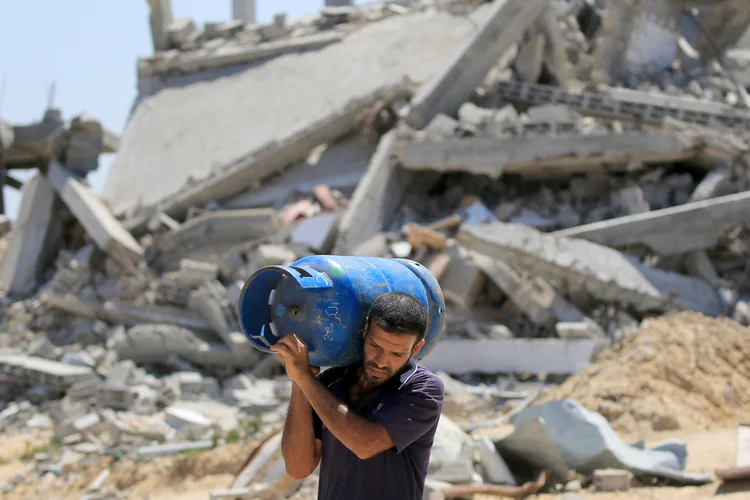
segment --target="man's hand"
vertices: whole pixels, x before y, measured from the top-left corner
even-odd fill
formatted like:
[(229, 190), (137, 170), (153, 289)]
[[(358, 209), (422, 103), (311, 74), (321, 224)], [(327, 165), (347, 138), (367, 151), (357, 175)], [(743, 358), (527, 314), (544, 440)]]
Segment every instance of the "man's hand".
[(279, 340), (271, 349), (278, 354), (286, 370), (288, 376), (293, 382), (298, 383), (301, 378), (311, 375), (316, 376), (320, 371), (320, 367), (311, 367), (309, 363), (309, 355), (307, 346), (302, 339), (295, 334), (288, 334)]

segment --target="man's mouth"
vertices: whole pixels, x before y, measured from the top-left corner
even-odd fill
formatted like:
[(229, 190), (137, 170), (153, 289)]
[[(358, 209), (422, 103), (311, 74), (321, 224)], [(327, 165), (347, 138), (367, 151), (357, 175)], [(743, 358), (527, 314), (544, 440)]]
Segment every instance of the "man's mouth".
[(373, 377), (376, 378), (381, 378), (387, 376), (387, 371), (372, 366), (368, 366), (368, 370)]

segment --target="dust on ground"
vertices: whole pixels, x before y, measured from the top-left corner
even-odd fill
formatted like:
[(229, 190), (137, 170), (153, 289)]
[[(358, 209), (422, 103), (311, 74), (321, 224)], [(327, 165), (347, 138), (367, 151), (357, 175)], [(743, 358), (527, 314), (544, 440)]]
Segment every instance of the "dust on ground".
[[(19, 484), (11, 494), (0, 495), (1, 499), (16, 500), (41, 499), (79, 500), (100, 472), (111, 466), (111, 473), (103, 487), (117, 487), (133, 494), (135, 499), (164, 500), (206, 500), (212, 490), (228, 488), (237, 472), (242, 468), (246, 459), (256, 446), (255, 441), (241, 444), (228, 444), (211, 450), (170, 457), (159, 458), (148, 462), (116, 461), (110, 457), (94, 457), (68, 467), (71, 472), (67, 480), (50, 475), (32, 484)], [(660, 432), (647, 442), (648, 447), (666, 439), (677, 438), (686, 440), (688, 447), (688, 472), (712, 473), (715, 468), (733, 466), (736, 452), (736, 429), (731, 428), (686, 434), (682, 431)], [(720, 488), (719, 482), (699, 487), (639, 487), (626, 492), (610, 493), (594, 492), (589, 489), (584, 491), (585, 498), (600, 500), (659, 500), (663, 499), (688, 500), (700, 500), (714, 497)], [(0, 466), (1, 482), (30, 466), (31, 462), (14, 461)], [(301, 491), (291, 497), (295, 500), (316, 500), (317, 486), (314, 481), (303, 485)], [(11, 438), (2, 436), (0, 440), (0, 447), (8, 443), (20, 454), (29, 448), (17, 437)], [(723, 500), (741, 500), (750, 498), (750, 492), (746, 491), (720, 495)], [(558, 494), (544, 494), (532, 498), (543, 500), (560, 499)], [(475, 495), (473, 500), (497, 500), (499, 496)], [(28, 436), (33, 446), (44, 441), (44, 436)]]
[(536, 404), (563, 398), (573, 398), (589, 409), (604, 415), (621, 436), (647, 437), (655, 431), (680, 430), (689, 432), (735, 426), (741, 419), (750, 419), (750, 330), (727, 318), (710, 318), (695, 312), (683, 312), (645, 321), (640, 329), (622, 344), (602, 352), (593, 364), (542, 396)]
[[(65, 467), (66, 476), (58, 478), (49, 474), (29, 484), (21, 482), (8, 494), (0, 494), (0, 498), (11, 500), (25, 500), (35, 498), (53, 498), (57, 500), (80, 499), (87, 491), (89, 486), (103, 470), (110, 468), (111, 472), (102, 488), (111, 487), (134, 494), (136, 499), (147, 497), (151, 500), (203, 500), (208, 498), (210, 491), (228, 488), (245, 463), (248, 456), (255, 448), (256, 442), (240, 444), (229, 444), (198, 453), (189, 453), (171, 457), (164, 457), (145, 462), (136, 462), (129, 460), (117, 460), (112, 457), (93, 456)], [(6, 479), (26, 469), (30, 463), (16, 460), (0, 466), (0, 476)]]

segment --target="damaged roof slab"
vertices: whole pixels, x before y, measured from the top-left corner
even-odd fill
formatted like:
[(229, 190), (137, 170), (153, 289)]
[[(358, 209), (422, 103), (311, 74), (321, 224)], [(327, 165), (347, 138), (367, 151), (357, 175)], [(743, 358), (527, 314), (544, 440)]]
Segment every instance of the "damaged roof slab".
[[(346, 108), (350, 102), (362, 99), (385, 87), (402, 84), (405, 78), (415, 82), (425, 82), (444, 65), (444, 54), (453, 52), (476, 27), (466, 19), (445, 13), (422, 13), (395, 17), (364, 27), (338, 43), (317, 51), (285, 55), (261, 64), (254, 63), (176, 77), (164, 77), (162, 87), (154, 80), (141, 81), (141, 91), (121, 142), (120, 151), (108, 176), (103, 194), (118, 215), (143, 207), (164, 204), (186, 187), (208, 178), (244, 156), (265, 149), (273, 149), (276, 144), (305, 131), (321, 117)], [(486, 15), (486, 7), (471, 14), (475, 21)], [(362, 65), (354, 71), (351, 66), (352, 61), (363, 61)], [(160, 182), (152, 182), (155, 171), (159, 174)], [(269, 92), (268, 82), (274, 82), (273, 91)], [(242, 191), (245, 185), (238, 192), (226, 192), (227, 197)]]

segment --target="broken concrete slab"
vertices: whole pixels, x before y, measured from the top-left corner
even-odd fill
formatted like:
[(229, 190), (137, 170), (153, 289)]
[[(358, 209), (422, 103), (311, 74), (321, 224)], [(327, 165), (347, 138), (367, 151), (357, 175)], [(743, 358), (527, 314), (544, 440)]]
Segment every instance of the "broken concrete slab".
[(329, 252), (335, 241), (338, 219), (338, 215), (333, 213), (324, 213), (300, 221), (294, 229), (290, 237), (290, 243), (302, 244), (319, 254), (325, 254)]
[(538, 20), (548, 6), (546, 0), (499, 0), (490, 7), (490, 11), (486, 19), (450, 60), (441, 73), (436, 76), (421, 88), (401, 114), (410, 126), (420, 129), (436, 115), (442, 112), (452, 117), (480, 84), (490, 70), (513, 44), (519, 41), (531, 24)]
[(442, 289), (451, 292), (461, 299), (467, 306), (471, 307), (476, 300), (485, 282), (484, 274), (470, 261), (466, 258), (459, 255), (453, 255), (446, 264), (444, 271), (440, 272), (439, 281)]
[(547, 137), (541, 142), (538, 137), (492, 138), (483, 137), (463, 138), (449, 138), (437, 140), (399, 140), (394, 147), (393, 154), (403, 168), (411, 170), (432, 170), (442, 172), (461, 171), (498, 178), (504, 174), (515, 174), (530, 177), (564, 176), (579, 173), (606, 171), (627, 171), (631, 162), (656, 163), (680, 161), (696, 158), (696, 145), (674, 133), (629, 132), (623, 134)]
[(207, 237), (214, 245), (223, 243), (227, 244), (245, 242), (272, 234), (280, 229), (280, 222), (277, 212), (272, 209), (248, 209), (244, 210), (221, 210), (204, 213), (185, 222), (176, 230), (159, 236), (154, 242), (154, 248), (163, 254), (182, 252), (196, 247), (205, 246)]
[(284, 171), (278, 176), (263, 183), (263, 185), (229, 199), (221, 204), (226, 209), (249, 208), (274, 205), (283, 200), (291, 199), (295, 194), (312, 194), (318, 185), (323, 184), (332, 189), (338, 189), (348, 193), (353, 192), (366, 170), (371, 157), (375, 149), (375, 145), (363, 142), (359, 134), (353, 134), (332, 144), (327, 145), (321, 154), (310, 154), (305, 161)]
[(42, 120), (28, 125), (17, 125), (13, 127), (13, 141), (10, 147), (4, 150), (3, 156), (6, 168), (27, 168), (34, 167), (43, 169), (54, 156), (55, 142), (65, 130), (65, 124), (60, 109), (50, 108), (45, 111)]
[(180, 454), (191, 451), (212, 449), (215, 445), (214, 440), (203, 440), (203, 441), (172, 443), (160, 444), (138, 448), (136, 457), (140, 460), (151, 460), (158, 457)]
[(723, 129), (732, 129), (736, 127), (741, 130), (750, 130), (750, 113), (719, 102), (693, 99), (660, 94), (608, 87), (605, 93), (579, 92), (566, 91), (556, 86), (509, 81), (496, 83), (498, 97), (508, 102), (532, 104), (564, 104), (583, 115), (660, 125), (669, 117), (686, 122)]
[(396, 130), (391, 130), (382, 137), (365, 174), (362, 178), (339, 225), (339, 231), (333, 253), (341, 255), (348, 254), (375, 234), (380, 233), (392, 220), (395, 210), (402, 200), (407, 179), (406, 173), (396, 167), (391, 160), (392, 149), (396, 142)]
[[(257, 181), (305, 159), (310, 151), (320, 144), (331, 143), (357, 129), (358, 119), (362, 111), (381, 99), (408, 98), (404, 77), (416, 82), (428, 80), (442, 66), (443, 58), (430, 55), (453, 51), (475, 29), (465, 18), (433, 11), (392, 17), (361, 28), (340, 42), (319, 50), (277, 57), (262, 64), (252, 63), (172, 77), (159, 81), (155, 78), (142, 81), (138, 99), (104, 189), (104, 198), (113, 202), (113, 211), (119, 215), (128, 212), (127, 228), (132, 230), (151, 219), (144, 216), (157, 204), (170, 216), (179, 218), (190, 205), (200, 206), (211, 200), (221, 201), (243, 192)], [(158, 183), (145, 181), (154, 171), (160, 174)], [(488, 9), (481, 8), (471, 19), (481, 19)], [(369, 61), (351, 71), (351, 61)], [(220, 121), (215, 121), (215, 109), (224, 109)], [(268, 81), (278, 82), (269, 94)], [(247, 120), (251, 116), (264, 116), (265, 120)], [(239, 101), (234, 96), (240, 94), (248, 97)], [(168, 144), (180, 144), (181, 148), (171, 148)], [(340, 78), (330, 78), (332, 74), (344, 75)], [(316, 82), (326, 81), (323, 88)]]
[(661, 255), (675, 255), (693, 250), (713, 248), (716, 244), (724, 225), (750, 221), (750, 192), (735, 194), (648, 212), (575, 227), (555, 232), (557, 236), (581, 238), (611, 247), (622, 247), (634, 244), (644, 244)]
[(624, 444), (603, 415), (588, 410), (575, 400), (568, 398), (546, 402), (539, 406), (525, 409), (509, 419), (515, 428), (513, 433), (494, 442), (497, 448), (506, 460), (513, 461), (520, 459), (551, 472), (553, 481), (566, 482), (570, 469), (591, 476), (596, 469), (610, 467), (628, 470), (639, 476), (668, 479), (682, 485), (700, 485), (712, 482), (711, 475), (684, 472), (687, 455), (686, 443), (673, 440), (668, 444), (648, 449)]
[(294, 250), (284, 245), (261, 244), (248, 254), (250, 264), (247, 269), (247, 278), (260, 268), (271, 265), (291, 265), (298, 258)]
[(60, 221), (56, 207), (57, 196), (54, 187), (43, 174), (39, 174), (26, 184), (23, 193), (17, 219), (0, 266), (0, 283), (9, 296), (24, 295), (33, 291), (36, 287), (43, 271), (56, 249)]
[(155, 306), (141, 307), (128, 304), (107, 301), (102, 305), (101, 316), (104, 320), (114, 324), (120, 324), (128, 326), (149, 323), (169, 324), (180, 327), (206, 331), (211, 331), (211, 324), (195, 312), (164, 306)]
[(459, 243), (469, 249), (505, 263), (519, 270), (545, 277), (557, 290), (576, 300), (575, 297), (587, 298), (592, 296), (599, 300), (618, 302), (630, 305), (641, 311), (662, 311), (676, 309), (695, 310), (714, 317), (722, 313), (723, 306), (718, 293), (713, 287), (702, 280), (656, 269), (640, 263), (637, 259), (596, 243), (554, 234), (544, 234), (532, 228), (513, 224), (495, 223), (486, 225), (462, 227), (457, 238)]
[(97, 300), (78, 297), (72, 294), (62, 294), (45, 292), (41, 296), (42, 303), (48, 307), (66, 312), (73, 315), (103, 320), (110, 323), (130, 326), (145, 323), (176, 325), (182, 327), (205, 331), (212, 331), (211, 323), (202, 318), (198, 313), (168, 306), (139, 306), (111, 301), (101, 302)]
[[(210, 53), (202, 50), (172, 58), (156, 58), (141, 60), (138, 65), (138, 73), (140, 78), (165, 75), (172, 73), (190, 73), (248, 63), (299, 51), (320, 49), (334, 43), (340, 42), (345, 36), (340, 33), (324, 33), (298, 37), (287, 40), (266, 42), (248, 47), (244, 46), (236, 46), (222, 47)], [(182, 27), (187, 33), (190, 27)], [(170, 33), (171, 38), (177, 33)]]
[(61, 198), (98, 246), (102, 250), (106, 252), (112, 257), (127, 266), (134, 267), (143, 260), (143, 250), (135, 239), (115, 218), (95, 193), (76, 176), (68, 171), (57, 162), (52, 162), (48, 168), (47, 177)]
[(720, 2), (712, 2), (712, 8), (701, 16), (701, 28), (696, 43), (696, 47), (704, 61), (713, 59), (740, 40), (746, 32), (750, 23), (750, 12), (747, 8), (747, 4), (741, 0), (724, 0)]
[(228, 345), (210, 343), (197, 336), (193, 331), (177, 326), (166, 324), (139, 324), (120, 334), (113, 341), (113, 347), (117, 353), (119, 359), (130, 359), (140, 364), (151, 363), (166, 363), (172, 355), (176, 355), (197, 366), (216, 366), (239, 367), (247, 368), (255, 365), (259, 359), (260, 351), (244, 350), (239, 356)]
[(540, 276), (525, 278), (503, 262), (472, 251), (470, 257), (472, 262), (488, 276), (534, 324), (554, 327), (557, 322), (582, 322), (587, 318), (580, 310), (557, 293), (554, 288)]
[(586, 339), (492, 339), (484, 340), (443, 338), (421, 363), (433, 372), (443, 371), (452, 375), (475, 373), (498, 374), (524, 373), (571, 374), (576, 373), (587, 366), (602, 344), (600, 340)]
[(75, 366), (47, 359), (23, 355), (0, 355), (0, 372), (15, 383), (30, 386), (37, 384), (46, 387), (50, 392), (63, 391), (78, 382), (90, 379), (94, 376), (94, 372), (90, 367)]

